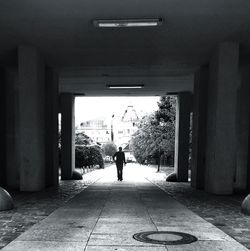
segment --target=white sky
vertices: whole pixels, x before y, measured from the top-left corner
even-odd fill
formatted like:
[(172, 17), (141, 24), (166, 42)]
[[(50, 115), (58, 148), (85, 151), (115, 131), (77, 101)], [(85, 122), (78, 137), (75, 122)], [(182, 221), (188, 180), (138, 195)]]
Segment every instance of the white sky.
[(111, 119), (112, 114), (116, 113), (123, 113), (128, 105), (133, 105), (138, 115), (149, 113), (158, 109), (157, 101), (159, 101), (159, 97), (77, 97), (75, 100), (75, 121), (77, 126), (82, 122), (90, 119), (94, 119), (100, 117), (110, 117)]

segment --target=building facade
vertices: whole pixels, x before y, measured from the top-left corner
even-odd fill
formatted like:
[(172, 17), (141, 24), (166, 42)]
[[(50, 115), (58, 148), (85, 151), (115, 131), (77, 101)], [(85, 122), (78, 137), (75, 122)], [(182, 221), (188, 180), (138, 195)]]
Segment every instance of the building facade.
[(85, 134), (91, 138), (93, 140), (98, 143), (103, 144), (110, 142), (111, 142), (111, 128), (110, 123), (108, 123), (106, 119), (92, 119), (94, 120), (90, 120), (82, 122), (79, 126), (76, 127), (76, 132), (81, 132)]

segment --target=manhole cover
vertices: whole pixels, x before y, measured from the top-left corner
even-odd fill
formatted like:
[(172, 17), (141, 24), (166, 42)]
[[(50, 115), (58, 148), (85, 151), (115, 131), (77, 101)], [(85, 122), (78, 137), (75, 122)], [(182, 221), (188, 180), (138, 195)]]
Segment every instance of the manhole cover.
[(169, 245), (176, 245), (189, 244), (193, 242), (197, 241), (197, 239), (196, 237), (186, 233), (169, 231), (151, 231), (147, 232), (143, 232), (134, 234), (133, 237), (135, 240), (143, 242), (156, 244)]

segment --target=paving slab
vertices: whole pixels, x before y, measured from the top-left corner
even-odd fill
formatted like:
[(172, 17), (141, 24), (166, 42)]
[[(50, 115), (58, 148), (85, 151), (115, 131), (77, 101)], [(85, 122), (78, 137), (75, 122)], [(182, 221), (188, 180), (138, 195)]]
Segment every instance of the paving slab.
[(220, 230), (215, 228), (215, 227), (210, 225), (206, 226), (206, 225), (193, 226), (190, 224), (189, 226), (185, 226), (171, 227), (167, 226), (163, 227), (157, 227), (159, 231), (167, 231), (182, 232), (193, 235), (194, 236), (200, 240), (214, 240), (229, 241), (234, 240), (229, 236), (225, 234), (225, 233)]
[(121, 233), (119, 234), (126, 233), (131, 233), (131, 235), (132, 235), (137, 232), (151, 231), (153, 230), (157, 231), (157, 229), (152, 222), (147, 224), (139, 223), (122, 223), (124, 222), (118, 223), (101, 223), (100, 225), (99, 221), (93, 231), (93, 233)]
[(147, 247), (151, 246), (152, 247), (159, 246), (161, 247), (163, 245), (158, 245), (147, 243), (139, 242), (134, 239), (133, 238), (133, 234), (132, 234), (128, 232), (122, 232), (124, 233), (108, 234), (92, 234), (89, 240), (88, 245), (93, 246), (117, 246), (118, 244), (122, 246), (142, 246)]
[(117, 245), (113, 246), (88, 246), (86, 249), (86, 251), (165, 251), (168, 250), (164, 247), (155, 247), (135, 246), (124, 246)]
[(168, 251), (210, 251), (220, 251), (225, 250), (230, 251), (247, 250), (249, 249), (242, 249), (242, 245), (241, 245), (234, 241), (233, 242), (229, 241), (220, 241), (215, 240), (211, 241), (200, 241), (186, 245), (172, 246), (167, 245), (166, 247)]
[(47, 229), (41, 228), (33, 228), (28, 231), (24, 233), (15, 240), (20, 241), (51, 241), (70, 242), (87, 242), (89, 237), (90, 233), (83, 228), (74, 227), (70, 227), (62, 229), (59, 229), (54, 227), (52, 228), (45, 228)]
[[(115, 176), (116, 170), (111, 168), (109, 173), (97, 182), (86, 189), (69, 201), (63, 206), (55, 211), (39, 223), (35, 225), (7, 246), (3, 250), (82, 250), (88, 251), (125, 250), (161, 251), (170, 250), (200, 250), (209, 251), (213, 250), (232, 251), (246, 251), (247, 249), (222, 231), (200, 217), (172, 198), (140, 175), (136, 173), (136, 166), (130, 166), (126, 171), (124, 176), (125, 182), (117, 182)], [(197, 238), (197, 241), (190, 244), (166, 245), (138, 241), (133, 238), (133, 234), (147, 231), (171, 231), (185, 233), (193, 235)]]
[(30, 250), (35, 251), (83, 251), (86, 245), (85, 243), (81, 242), (64, 242), (46, 241), (13, 241), (2, 250), (9, 251), (26, 251)]

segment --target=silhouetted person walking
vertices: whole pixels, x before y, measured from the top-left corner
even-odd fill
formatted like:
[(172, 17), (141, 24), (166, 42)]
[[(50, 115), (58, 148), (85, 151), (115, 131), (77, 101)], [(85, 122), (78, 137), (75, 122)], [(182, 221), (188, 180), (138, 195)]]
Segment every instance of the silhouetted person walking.
[(118, 180), (121, 181), (123, 180), (123, 163), (126, 164), (125, 157), (125, 155), (123, 151), (122, 152), (122, 147), (119, 147), (119, 151), (117, 152), (113, 155), (113, 159), (116, 163), (117, 171)]

